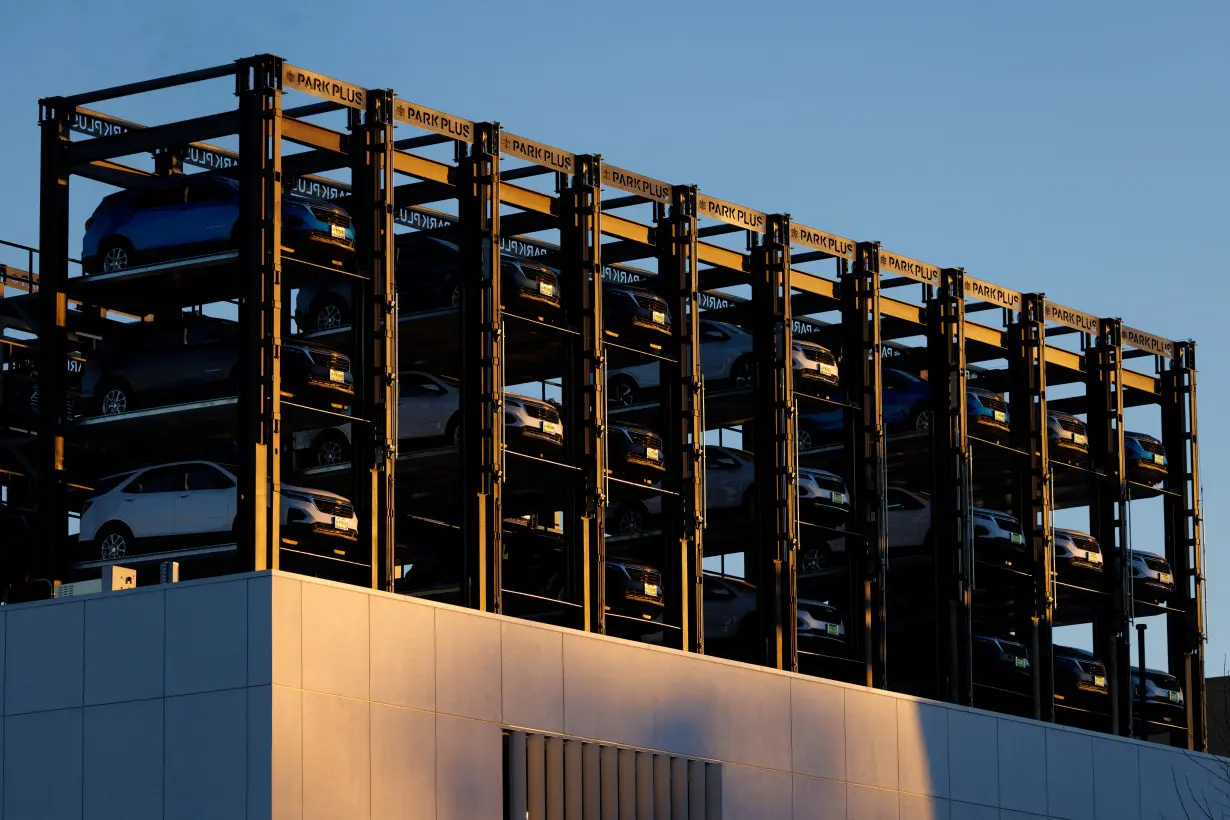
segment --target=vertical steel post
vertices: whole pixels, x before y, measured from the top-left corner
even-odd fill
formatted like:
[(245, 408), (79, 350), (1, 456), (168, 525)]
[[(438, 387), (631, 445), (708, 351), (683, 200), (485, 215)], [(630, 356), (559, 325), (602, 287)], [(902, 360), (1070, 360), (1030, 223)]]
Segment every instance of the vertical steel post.
[(504, 477), (503, 426), (503, 313), (501, 293), (499, 236), (500, 232), (500, 128), (498, 123), (477, 123), (469, 155), (460, 162), (459, 207), (461, 238), (462, 303), (460, 320), (462, 373), (460, 378), (463, 566), (462, 595), (465, 605), (484, 611), (500, 612), (502, 556), (502, 494)]
[(569, 511), (565, 526), (567, 564), (567, 596), (570, 601), (580, 601), (584, 608), (584, 630), (605, 633), (605, 511), (607, 500), (606, 449), (607, 406), (603, 373), (604, 357), (602, 317), (601, 234), (601, 156), (578, 154), (570, 187), (560, 196), (561, 212), (560, 270), (569, 323), (580, 331), (580, 336), (568, 340), (568, 368), (563, 382), (567, 463), (583, 468), (580, 482), (570, 482)]
[(1196, 410), (1196, 366), (1194, 341), (1175, 344), (1175, 356), (1162, 376), (1162, 430), (1168, 465), (1164, 488), (1170, 493), (1164, 498), (1165, 520), (1165, 549), (1175, 577), (1175, 593), (1170, 604), (1173, 610), (1166, 615), (1169, 670), (1182, 682), (1188, 722), (1184, 740), (1188, 749), (1203, 751), (1208, 749), (1204, 656), (1205, 628), (1205, 593), (1203, 567), (1203, 524)]
[(790, 278), (790, 228), (788, 215), (768, 215), (763, 241), (752, 249), (752, 272), (753, 348), (757, 369), (754, 402), (755, 468), (759, 532), (754, 560), (748, 560), (757, 587), (761, 658), (765, 665), (779, 669), (798, 671), (796, 566), (798, 545), (797, 518), (797, 455), (793, 401), (792, 322)]
[(1033, 585), (1033, 605), (1029, 625), (1033, 684), (1032, 689), (1034, 719), (1054, 721), (1054, 683), (1052, 670), (1054, 603), (1053, 546), (1051, 535), (1051, 473), (1047, 427), (1045, 347), (1045, 297), (1041, 294), (1022, 294), (1021, 308), (1009, 329), (1010, 414), (1013, 421), (1011, 439), (1015, 448), (1029, 455), (1020, 462), (1014, 493), (1017, 514), (1025, 531)]
[(933, 475), (931, 522), (937, 643), (937, 693), (952, 703), (972, 704), (972, 616), (973, 546), (971, 523), (972, 491), (966, 405), (967, 371), (964, 338), (965, 333), (964, 270), (942, 269), (939, 290), (928, 302), (929, 383), (931, 392), (931, 444)]
[(699, 342), (699, 325), (696, 186), (672, 186), (670, 211), (657, 224), (658, 266), (662, 292), (673, 316), (669, 352), (675, 363), (663, 363), (661, 368), (662, 402), (665, 420), (664, 445), (668, 456), (665, 486), (677, 492), (677, 496), (663, 496), (664, 527), (668, 553), (663, 570), (668, 622), (680, 624), (679, 648), (703, 653), (702, 541), (704, 434), (701, 418), (703, 395)]
[(38, 422), (37, 464), (38, 531), (41, 547), (38, 568), (41, 578), (52, 580), (64, 577), (65, 557), (61, 552), (67, 532), (66, 474), (64, 455), (67, 420), (64, 413), (67, 393), (66, 361), (68, 352), (66, 287), (68, 275), (69, 239), (69, 120), (73, 111), (59, 99), (40, 100), (41, 152), (40, 190), (40, 255), (38, 295), (39, 337), (39, 358), (38, 380), (40, 395)]
[(1109, 596), (1108, 605), (1096, 614), (1094, 624), (1094, 648), (1106, 665), (1110, 693), (1111, 731), (1124, 736), (1130, 735), (1132, 728), (1129, 619), (1132, 607), (1127, 525), (1127, 488), (1125, 484), (1121, 325), (1118, 319), (1101, 319), (1096, 343), (1086, 352), (1089, 403), (1088, 420), (1091, 462), (1097, 475), (1093, 480), (1093, 503), (1090, 509), (1091, 531), (1101, 546), (1106, 560), (1103, 575), (1104, 590)]
[(243, 284), (239, 303), (240, 343), (240, 376), (238, 406), (240, 443), (237, 533), (241, 568), (252, 571), (280, 567), (280, 367), (282, 323), (281, 240), (281, 58), (265, 55), (238, 62), (237, 85), (240, 111), (240, 229), (239, 272)]
[(841, 277), (843, 349), (841, 380), (849, 397), (859, 405), (852, 413), (852, 498), (850, 566), (853, 638), (863, 654), (866, 686), (887, 689), (886, 592), (886, 568), (887, 554), (885, 446), (882, 402), (879, 243), (857, 243), (855, 265)]
[(392, 590), (394, 551), (394, 480), (397, 439), (397, 317), (393, 243), (393, 159), (392, 91), (367, 91), (365, 111), (351, 111), (353, 196), (350, 209), (355, 222), (357, 271), (360, 275), (353, 321), (355, 392), (352, 414), (363, 421), (352, 423), (352, 462), (359, 541), (370, 548), (370, 584), (373, 589)]

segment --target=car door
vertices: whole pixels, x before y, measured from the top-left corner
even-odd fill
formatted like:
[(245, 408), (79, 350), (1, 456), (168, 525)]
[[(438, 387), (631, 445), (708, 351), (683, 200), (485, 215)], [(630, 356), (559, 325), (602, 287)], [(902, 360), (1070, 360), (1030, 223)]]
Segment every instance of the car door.
[(232, 230), (238, 216), (237, 191), (233, 185), (220, 179), (209, 177), (188, 177), (184, 231), (186, 240), (184, 249), (204, 253), (230, 247)]
[(176, 493), (175, 510), (176, 531), (181, 534), (220, 532), (229, 530), (231, 526), (233, 500), (236, 493), (234, 482), (216, 467), (207, 463), (193, 463), (185, 467), (185, 490)]
[(712, 322), (701, 321), (699, 325), (700, 331), (700, 346), (702, 374), (707, 381), (718, 381), (729, 377), (729, 365), (727, 353), (731, 337), (718, 325)]
[(448, 421), (457, 408), (455, 393), (451, 400), (447, 383), (422, 372), (409, 372), (401, 374), (400, 383), (399, 418), (399, 439), (425, 439), (445, 436)]
[(930, 505), (913, 494), (897, 488), (890, 488), (886, 491), (888, 542), (888, 548), (923, 546), (930, 528)]
[(115, 515), (129, 527), (137, 538), (157, 538), (172, 535), (176, 533), (175, 510), (175, 493), (185, 487), (185, 470), (183, 465), (169, 465), (144, 471), (127, 484), (121, 492), (121, 500)]
[(706, 505), (708, 510), (730, 509), (738, 507), (741, 503), (744, 490), (742, 464), (738, 458), (721, 446), (706, 446)]
[(176, 374), (167, 374), (169, 378), (179, 380), (185, 388), (196, 394), (213, 393), (212, 388), (227, 383), (238, 357), (238, 340), (236, 335), (227, 331), (225, 326), (212, 322), (188, 323), (182, 335), (183, 343), (177, 350)]
[(135, 193), (130, 203), (131, 217), (126, 223), (117, 227), (117, 231), (130, 239), (139, 258), (144, 262), (173, 258), (183, 255), (177, 250), (191, 234), (185, 227), (186, 187), (183, 175), (151, 185)]

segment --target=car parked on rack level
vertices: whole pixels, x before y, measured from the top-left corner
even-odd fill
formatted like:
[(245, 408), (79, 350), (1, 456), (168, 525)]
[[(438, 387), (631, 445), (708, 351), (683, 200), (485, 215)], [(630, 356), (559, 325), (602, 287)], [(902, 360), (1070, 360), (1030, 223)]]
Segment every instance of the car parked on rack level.
[[(743, 579), (706, 571), (703, 575), (704, 632), (706, 640), (718, 644), (735, 641), (747, 643), (756, 640), (757, 587)], [(796, 607), (796, 629), (801, 650), (821, 654), (843, 654), (846, 636), (844, 621), (838, 608), (829, 602), (799, 598)]]
[(1006, 637), (983, 635), (975, 635), (973, 639), (973, 670), (975, 683), (1015, 693), (1028, 692), (1032, 685), (1032, 668), (1027, 648), (1016, 640)]
[(1133, 586), (1133, 593), (1137, 599), (1158, 604), (1164, 603), (1173, 595), (1175, 588), (1175, 580), (1172, 568), (1165, 557), (1152, 553), (1136, 550), (1131, 551), (1131, 562), (1130, 566)]
[[(110, 476), (100, 482), (82, 508), (79, 543), (84, 555), (93, 554), (93, 559), (114, 560), (170, 548), (190, 547), (233, 541), (237, 503), (236, 469), (228, 465), (205, 461), (185, 461), (152, 466)], [(345, 556), (355, 542), (357, 522), (351, 503), (343, 497), (329, 492), (284, 484), (280, 486), (282, 536), (306, 547), (322, 547), (325, 557)]]
[(1168, 465), (1165, 450), (1161, 441), (1150, 435), (1136, 432), (1124, 431), (1124, 458), (1128, 480), (1152, 486), (1158, 484), (1166, 477)]
[(644, 483), (650, 483), (661, 478), (665, 471), (665, 457), (661, 435), (647, 428), (623, 422), (611, 422), (607, 426), (609, 469), (613, 476), (625, 480)]
[[(888, 541), (889, 549), (918, 551), (930, 549), (932, 543), (931, 520), (932, 516), (930, 494), (899, 487), (891, 487), (886, 490)], [(976, 558), (981, 561), (1014, 567), (1024, 560), (1027, 554), (1024, 539), (1024, 532), (1019, 520), (1010, 514), (975, 506), (971, 511), (974, 527), (974, 546)]]
[[(215, 174), (178, 174), (165, 177), (104, 197), (86, 222), (81, 263), (86, 274), (116, 273), (138, 266), (236, 248), (239, 240), (239, 181)], [(282, 197), (282, 242), (284, 255), (334, 266), (344, 265), (354, 254), (354, 231), (348, 212), (329, 202), (286, 192)]]
[(1053, 645), (1054, 698), (1064, 705), (1097, 712), (1105, 712), (1108, 708), (1108, 684), (1105, 666), (1089, 651), (1073, 647)]
[(647, 289), (631, 285), (603, 282), (603, 328), (606, 335), (621, 342), (632, 341), (648, 341), (651, 347), (658, 348), (671, 332), (672, 316), (667, 302), (655, 293)]
[(1134, 665), (1131, 669), (1131, 680), (1135, 696), (1133, 702), (1135, 716), (1151, 723), (1182, 727), (1187, 724), (1186, 700), (1178, 678), (1168, 672), (1154, 669), (1146, 669), (1143, 685), (1141, 680), (1139, 668)]
[(1056, 569), (1059, 579), (1067, 581), (1081, 581), (1081, 576), (1091, 573), (1102, 573), (1104, 566), (1104, 557), (1098, 541), (1088, 534), (1076, 530), (1056, 528), (1054, 532), (1054, 550)]
[(1088, 436), (1085, 423), (1075, 416), (1057, 411), (1047, 411), (1047, 434), (1051, 458), (1072, 463), (1083, 464), (1088, 460), (1089, 446)]
[[(87, 362), (82, 380), (82, 399), (87, 414), (116, 415), (132, 410), (238, 394), (240, 350), (238, 323), (211, 317), (184, 315), (182, 321), (143, 323), (121, 328), (102, 342)], [(289, 340), (282, 343), (282, 396), (294, 400), (320, 399), (336, 410), (347, 410), (354, 390), (349, 357), (318, 344)]]

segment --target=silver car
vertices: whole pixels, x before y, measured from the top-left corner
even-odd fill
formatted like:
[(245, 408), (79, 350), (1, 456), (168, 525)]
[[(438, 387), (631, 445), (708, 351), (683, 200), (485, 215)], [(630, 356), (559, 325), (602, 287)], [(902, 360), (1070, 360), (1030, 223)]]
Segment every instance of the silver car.
[[(437, 442), (459, 446), (461, 442), (461, 422), (459, 408), (459, 382), (453, 378), (416, 370), (403, 372), (400, 376), (400, 395), (398, 412), (399, 440), (420, 444)], [(563, 443), (563, 426), (559, 410), (553, 403), (513, 393), (505, 393), (504, 398), (505, 428), (510, 448), (538, 453), (545, 448), (560, 448)]]

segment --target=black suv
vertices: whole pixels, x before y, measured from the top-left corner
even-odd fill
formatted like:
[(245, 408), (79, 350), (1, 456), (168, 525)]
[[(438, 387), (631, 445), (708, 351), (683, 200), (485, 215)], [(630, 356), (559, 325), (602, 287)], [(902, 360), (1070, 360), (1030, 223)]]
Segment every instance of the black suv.
[(1105, 666), (1089, 651), (1072, 647), (1054, 645), (1053, 650), (1053, 660), (1055, 699), (1065, 705), (1104, 713), (1108, 707), (1108, 685)]
[(668, 337), (671, 331), (672, 319), (669, 307), (663, 298), (646, 289), (622, 284), (604, 283), (603, 298), (604, 330), (607, 336), (621, 340), (638, 338), (649, 340), (653, 343)]
[(661, 477), (665, 470), (665, 456), (660, 435), (644, 427), (623, 423), (615, 424), (608, 425), (609, 467), (615, 477), (633, 481), (651, 482)]
[[(395, 276), (397, 289), (406, 303), (403, 314), (461, 306), (461, 260), (459, 247), (455, 243), (420, 233), (407, 233), (395, 237)], [(535, 311), (556, 311), (560, 305), (560, 293), (557, 273), (543, 265), (525, 258), (501, 256), (503, 305), (507, 308)], [(322, 280), (301, 283), (295, 301), (295, 318), (302, 331), (330, 329), (350, 324), (352, 319), (351, 286), (346, 282)]]
[(612, 613), (650, 620), (659, 619), (664, 611), (664, 592), (660, 570), (641, 562), (618, 558), (607, 558), (605, 565), (606, 610)]
[(973, 638), (973, 663), (974, 679), (976, 683), (1016, 693), (1028, 692), (1032, 686), (1031, 667), (1028, 651), (1024, 645), (1010, 638), (978, 635)]
[[(236, 394), (240, 350), (237, 324), (226, 320), (185, 315), (182, 322), (141, 324), (128, 327), (105, 340), (87, 362), (82, 382), (82, 399), (87, 412), (111, 416), (141, 408)], [(316, 395), (336, 409), (347, 409), (354, 390), (349, 358), (323, 346), (297, 341), (282, 344), (282, 395), (293, 400)]]
[(1177, 678), (1168, 672), (1152, 669), (1146, 669), (1145, 682), (1142, 690), (1138, 667), (1132, 667), (1131, 682), (1134, 689), (1134, 711), (1138, 719), (1142, 719), (1151, 722), (1179, 726), (1186, 726), (1186, 711), (1184, 694)]

